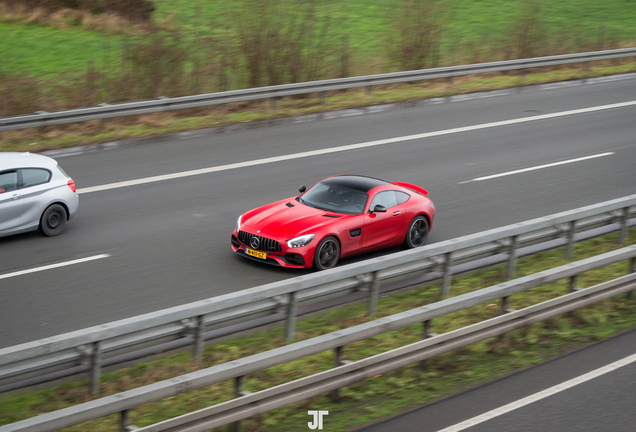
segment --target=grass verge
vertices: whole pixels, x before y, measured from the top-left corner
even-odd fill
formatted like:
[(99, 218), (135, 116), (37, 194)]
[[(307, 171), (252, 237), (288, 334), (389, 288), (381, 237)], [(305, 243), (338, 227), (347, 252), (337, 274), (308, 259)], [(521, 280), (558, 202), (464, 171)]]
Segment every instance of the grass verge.
[[(620, 296), (579, 310), (568, 316), (559, 316), (507, 334), (502, 338), (493, 338), (428, 360), (426, 372), (412, 365), (341, 389), (341, 402), (333, 403), (324, 394), (244, 420), (244, 431), (277, 430), (293, 430), (305, 427), (308, 409), (329, 410), (329, 430), (342, 431), (388, 416), (395, 415), (417, 405), (428, 403), (555, 357), (580, 346), (604, 339), (624, 329), (636, 327), (636, 300)], [(199, 369), (192, 361), (189, 353), (182, 353), (103, 375), (100, 396), (90, 397), (87, 380), (63, 384), (54, 388), (0, 398), (0, 425), (6, 424), (170, 378)], [(227, 381), (135, 408), (131, 413), (132, 425), (144, 426), (225, 401), (232, 397), (233, 381)], [(329, 369), (333, 363), (333, 354), (329, 351), (260, 371), (246, 377), (245, 389), (254, 392)], [(242, 339), (206, 347), (202, 369), (285, 345), (284, 330), (277, 327)], [(298, 322), (296, 338), (302, 340), (367, 322), (365, 303), (332, 310)], [(419, 324), (348, 345), (345, 349), (345, 358), (355, 361), (418, 341), (422, 330)], [(378, 318), (439, 301), (440, 284), (432, 284), (407, 292), (383, 298), (379, 301)], [(499, 305), (491, 302), (435, 319), (434, 332), (442, 333), (499, 315)], [(506, 268), (501, 265), (453, 279), (451, 294), (455, 296), (486, 287), (505, 280)], [(518, 294), (509, 299), (510, 307), (518, 309), (559, 296), (568, 290), (567, 281), (560, 281)], [(519, 259), (517, 278), (565, 264), (564, 248)], [(576, 261), (619, 248), (618, 234), (614, 233), (577, 244), (575, 252)], [(626, 261), (579, 275), (578, 286), (584, 288), (624, 275), (629, 270)], [(118, 427), (118, 414), (65, 429), (69, 431), (115, 431)], [(631, 228), (628, 244), (636, 244), (636, 228)]]
[(271, 108), (269, 100), (229, 104), (225, 107), (212, 106), (203, 108), (110, 119), (101, 124), (95, 121), (35, 129), (0, 132), (0, 151), (30, 151), (34, 152), (172, 133), (184, 131), (279, 119), (294, 116), (320, 113), (345, 109), (411, 101), (462, 94), (526, 86), (539, 84), (612, 75), (636, 71), (636, 62), (620, 64), (604, 62), (586, 69), (577, 68), (538, 70), (523, 76), (504, 74), (487, 74), (458, 78), (451, 84), (444, 80), (435, 80), (415, 83), (381, 86), (368, 95), (363, 89), (331, 93), (322, 105), (317, 97), (297, 98), (286, 98), (277, 102), (275, 110)]

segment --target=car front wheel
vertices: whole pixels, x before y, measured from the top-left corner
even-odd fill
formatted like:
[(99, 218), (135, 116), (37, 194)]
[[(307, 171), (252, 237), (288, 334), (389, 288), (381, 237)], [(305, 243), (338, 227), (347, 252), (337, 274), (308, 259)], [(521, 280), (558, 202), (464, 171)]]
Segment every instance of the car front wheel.
[(418, 247), (424, 245), (427, 241), (429, 229), (429, 225), (427, 219), (421, 215), (414, 218), (411, 222), (408, 228), (404, 242), (404, 246), (409, 249)]
[(46, 209), (43, 214), (40, 221), (40, 231), (47, 236), (56, 236), (62, 233), (66, 227), (67, 217), (67, 213), (64, 207), (58, 204), (53, 204)]
[(329, 236), (322, 240), (316, 249), (314, 260), (314, 266), (316, 270), (324, 270), (335, 267), (338, 261), (340, 253), (340, 246), (338, 241), (335, 237)]

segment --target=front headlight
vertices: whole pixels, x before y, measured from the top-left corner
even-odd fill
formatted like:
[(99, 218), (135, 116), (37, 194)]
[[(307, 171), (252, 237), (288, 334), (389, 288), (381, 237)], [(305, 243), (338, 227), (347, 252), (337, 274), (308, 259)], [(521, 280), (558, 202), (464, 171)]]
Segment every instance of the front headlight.
[(288, 241), (287, 244), (289, 248), (293, 248), (306, 246), (308, 244), (312, 241), (315, 236), (315, 234), (307, 234), (309, 235), (305, 235), (297, 237)]
[(240, 215), (237, 220), (237, 224), (236, 227), (237, 233), (240, 229), (241, 225), (241, 221), (242, 215)]

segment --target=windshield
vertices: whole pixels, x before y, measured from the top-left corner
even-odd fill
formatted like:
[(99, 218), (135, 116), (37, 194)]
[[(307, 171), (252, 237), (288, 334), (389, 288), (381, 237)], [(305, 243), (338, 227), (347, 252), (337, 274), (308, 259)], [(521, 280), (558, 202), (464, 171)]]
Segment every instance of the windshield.
[(345, 214), (363, 214), (368, 197), (367, 193), (349, 188), (328, 180), (318, 183), (296, 200), (306, 205), (326, 211)]

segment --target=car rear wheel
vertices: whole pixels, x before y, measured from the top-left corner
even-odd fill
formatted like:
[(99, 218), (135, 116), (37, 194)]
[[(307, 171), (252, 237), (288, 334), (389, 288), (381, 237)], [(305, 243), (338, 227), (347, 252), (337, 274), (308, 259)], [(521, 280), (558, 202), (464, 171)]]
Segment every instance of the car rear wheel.
[(418, 247), (424, 245), (427, 241), (429, 229), (429, 225), (427, 219), (421, 215), (414, 218), (411, 222), (408, 228), (404, 242), (404, 246), (409, 249)]
[(40, 221), (40, 231), (47, 236), (56, 236), (62, 233), (66, 227), (67, 217), (67, 213), (64, 207), (58, 204), (53, 204), (46, 209), (43, 214)]
[(338, 261), (340, 254), (340, 246), (338, 241), (334, 236), (329, 236), (322, 240), (316, 249), (314, 259), (314, 266), (316, 270), (324, 270), (335, 267)]

